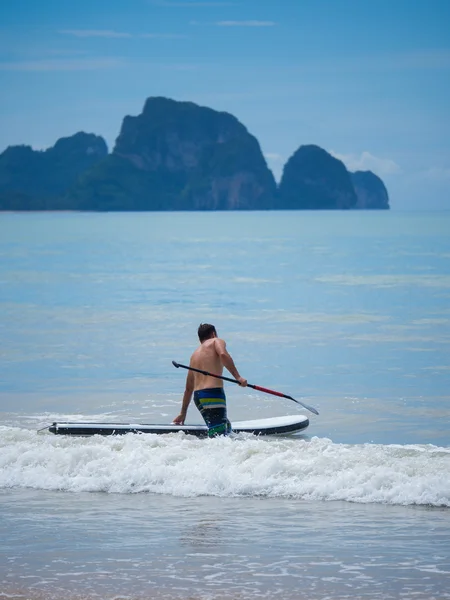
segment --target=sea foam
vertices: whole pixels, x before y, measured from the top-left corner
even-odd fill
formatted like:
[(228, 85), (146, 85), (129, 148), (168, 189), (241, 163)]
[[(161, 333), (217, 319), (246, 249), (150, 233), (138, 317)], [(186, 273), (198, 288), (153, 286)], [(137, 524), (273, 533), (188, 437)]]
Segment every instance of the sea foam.
[(337, 444), (326, 438), (259, 438), (245, 433), (232, 438), (200, 439), (180, 433), (164, 435), (134, 434), (110, 437), (95, 436), (88, 438), (57, 436), (16, 427), (0, 427), (0, 488), (28, 488), (74, 492), (138, 493), (145, 492), (187, 497), (204, 496), (234, 497), (238, 496), (281, 497), (327, 501), (340, 500), (363, 503), (382, 503), (400, 505), (450, 506), (450, 449), (431, 445)]

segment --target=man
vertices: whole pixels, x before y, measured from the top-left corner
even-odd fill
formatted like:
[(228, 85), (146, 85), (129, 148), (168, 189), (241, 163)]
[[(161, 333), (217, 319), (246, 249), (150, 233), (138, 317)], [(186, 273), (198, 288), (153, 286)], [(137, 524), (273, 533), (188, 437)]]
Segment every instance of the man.
[[(208, 428), (208, 437), (214, 437), (220, 435), (227, 435), (232, 432), (231, 424), (227, 418), (226, 398), (223, 386), (223, 380), (189, 370), (186, 380), (186, 385), (182, 403), (181, 413), (174, 419), (173, 424), (184, 425), (188, 408), (193, 394), (195, 403), (203, 418)], [(190, 366), (196, 369), (204, 370), (217, 375), (222, 375), (224, 366), (243, 387), (247, 386), (247, 380), (241, 377), (232, 358), (226, 349), (226, 342), (218, 337), (215, 327), (210, 324), (201, 324), (198, 329), (198, 334), (200, 345), (193, 353), (190, 360)]]

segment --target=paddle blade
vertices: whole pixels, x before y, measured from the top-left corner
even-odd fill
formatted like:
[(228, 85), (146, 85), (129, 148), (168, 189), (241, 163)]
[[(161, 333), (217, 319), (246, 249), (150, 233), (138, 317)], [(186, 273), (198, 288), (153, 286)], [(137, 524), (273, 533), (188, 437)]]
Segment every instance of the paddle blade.
[(175, 361), (173, 359), (172, 363), (174, 367), (179, 368), (180, 365)]
[(298, 400), (291, 398), (292, 399), (299, 404), (311, 412), (317, 415), (319, 415), (319, 413), (315, 408), (304, 403)]

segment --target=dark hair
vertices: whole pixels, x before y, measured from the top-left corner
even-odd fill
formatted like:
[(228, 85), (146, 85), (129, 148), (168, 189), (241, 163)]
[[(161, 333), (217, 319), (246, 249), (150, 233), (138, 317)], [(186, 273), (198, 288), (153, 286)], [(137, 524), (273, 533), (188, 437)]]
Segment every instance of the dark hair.
[(201, 343), (206, 340), (212, 337), (213, 334), (217, 334), (216, 330), (214, 325), (206, 323), (201, 323), (198, 329), (198, 336)]

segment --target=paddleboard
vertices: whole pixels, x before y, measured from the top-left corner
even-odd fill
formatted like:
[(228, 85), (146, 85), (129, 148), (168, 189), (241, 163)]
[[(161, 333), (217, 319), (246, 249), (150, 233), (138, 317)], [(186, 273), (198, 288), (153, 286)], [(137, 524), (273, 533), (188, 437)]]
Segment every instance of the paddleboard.
[[(139, 433), (162, 434), (182, 432), (204, 438), (207, 434), (207, 428), (205, 424), (192, 425), (121, 423), (68, 422), (54, 422), (48, 429), (51, 433), (59, 435), (87, 436), (98, 435), (119, 435), (129, 433)], [(307, 428), (309, 424), (308, 417), (301, 415), (283, 416), (263, 419), (233, 422), (232, 426), (235, 433), (251, 433), (257, 435), (269, 435), (292, 434)]]

